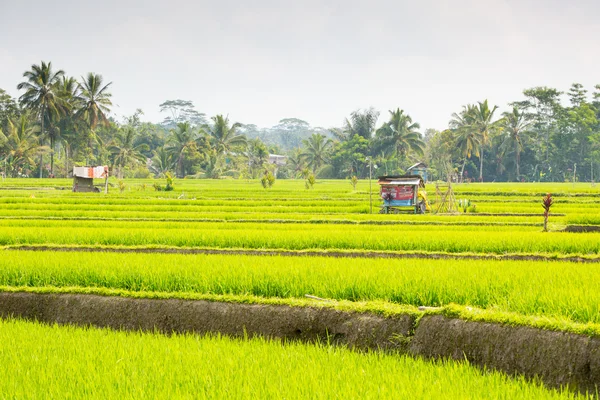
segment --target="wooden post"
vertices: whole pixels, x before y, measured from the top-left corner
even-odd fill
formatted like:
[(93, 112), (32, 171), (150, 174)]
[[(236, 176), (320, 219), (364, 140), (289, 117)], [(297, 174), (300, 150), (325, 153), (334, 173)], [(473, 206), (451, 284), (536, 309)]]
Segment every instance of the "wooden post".
[(109, 193), (108, 192), (108, 168), (106, 168), (105, 171), (105, 194)]
[(370, 213), (371, 215), (373, 210), (372, 201), (372, 161), (370, 157), (369, 160), (369, 189), (370, 209)]

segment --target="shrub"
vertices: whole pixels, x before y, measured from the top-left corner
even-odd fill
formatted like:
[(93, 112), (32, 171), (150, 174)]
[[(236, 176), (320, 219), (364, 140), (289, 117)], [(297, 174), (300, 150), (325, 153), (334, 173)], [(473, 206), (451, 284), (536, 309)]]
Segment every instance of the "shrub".
[(170, 172), (166, 172), (165, 174), (166, 180), (166, 186), (164, 187), (156, 183), (152, 184), (155, 191), (173, 191), (174, 189), (173, 182), (173, 178)]
[(276, 179), (274, 175), (269, 171), (265, 171), (262, 178), (261, 179), (261, 183), (264, 189), (271, 188), (274, 184)]
[(353, 187), (353, 190), (356, 191), (356, 186), (358, 182), (358, 179), (355, 175), (351, 177), (351, 183)]
[(307, 189), (311, 189), (313, 188), (316, 181), (315, 175), (312, 173), (310, 173), (307, 177), (305, 183), (305, 188)]

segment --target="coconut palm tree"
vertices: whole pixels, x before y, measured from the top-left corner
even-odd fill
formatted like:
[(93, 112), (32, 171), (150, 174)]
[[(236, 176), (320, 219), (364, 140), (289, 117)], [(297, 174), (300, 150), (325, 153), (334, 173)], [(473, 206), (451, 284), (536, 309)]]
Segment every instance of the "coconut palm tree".
[(533, 122), (526, 114), (520, 111), (518, 107), (514, 106), (512, 111), (502, 113), (503, 117), (501, 121), (501, 125), (506, 132), (506, 135), (502, 144), (502, 149), (505, 151), (509, 149), (514, 149), (516, 172), (516, 178), (519, 179), (520, 173), (520, 155), (523, 149), (522, 138), (522, 133), (526, 131)]
[(463, 157), (463, 162), (460, 174), (461, 183), (464, 177), (464, 171), (466, 160), (472, 156), (473, 154), (479, 157), (481, 144), (479, 136), (474, 128), (475, 110), (475, 105), (468, 105), (463, 107), (463, 109), (459, 114), (453, 113), (449, 125), (456, 136), (456, 145), (459, 149)]
[(81, 77), (81, 81), (78, 84), (78, 93), (75, 100), (79, 107), (75, 113), (75, 117), (84, 122), (89, 130), (88, 145), (91, 150), (92, 143), (95, 139), (96, 133), (96, 127), (100, 124), (108, 127), (110, 123), (107, 117), (112, 103), (110, 99), (112, 95), (107, 91), (112, 82), (103, 86), (103, 77), (99, 74), (89, 73), (86, 77)]
[(480, 161), (479, 176), (479, 181), (483, 183), (483, 155), (484, 147), (489, 141), (490, 136), (498, 127), (497, 121), (493, 122), (493, 116), (498, 107), (496, 105), (491, 109), (489, 108), (487, 99), (483, 102), (479, 102), (474, 108), (473, 115), (473, 126), (479, 138), (480, 146), (479, 157)]
[(342, 132), (337, 132), (336, 137), (342, 141), (352, 139), (354, 135), (358, 135), (366, 139), (371, 139), (375, 130), (376, 124), (380, 113), (373, 108), (370, 108), (363, 111), (357, 110), (351, 113), (350, 119), (346, 119)]
[(74, 117), (74, 112), (79, 109), (77, 98), (78, 84), (75, 78), (63, 75), (60, 80), (56, 83), (56, 87), (58, 94), (62, 100), (64, 105), (65, 113), (56, 124), (57, 131), (57, 137), (60, 141), (65, 153), (65, 176), (68, 176), (69, 166), (69, 155), (76, 146), (80, 139), (78, 135), (77, 121)]
[(180, 177), (185, 177), (184, 161), (187, 155), (197, 150), (197, 143), (198, 135), (189, 122), (184, 122), (182, 123), (178, 123), (176, 128), (171, 130), (171, 135), (168, 140), (168, 149), (174, 156), (176, 160), (177, 168)]
[(247, 140), (246, 156), (247, 158), (249, 176), (253, 178), (260, 172), (264, 171), (265, 164), (269, 161), (269, 152), (266, 146), (259, 138)]
[[(40, 65), (32, 65), (30, 71), (24, 72), (23, 77), (27, 79), (17, 85), (17, 90), (25, 90), (25, 92), (19, 99), (22, 106), (33, 111), (36, 115), (40, 123), (41, 128), (39, 132), (41, 140), (39, 144), (44, 145), (44, 139), (48, 133), (46, 129), (48, 125), (57, 120), (65, 112), (64, 103), (58, 94), (56, 86), (59, 80), (64, 74), (63, 70), (53, 71), (51, 62), (45, 63), (43, 60)], [(56, 130), (52, 130), (48, 136), (50, 137), (50, 146), (53, 151), (56, 137), (55, 136)], [(51, 173), (53, 173), (54, 161), (53, 152), (51, 152)], [(42, 176), (42, 170), (43, 159), (40, 154), (40, 179)]]
[(301, 155), (308, 167), (310, 167), (314, 174), (322, 166), (328, 162), (328, 158), (332, 142), (322, 134), (312, 134), (309, 138), (303, 140), (304, 148), (302, 151)]
[(234, 172), (225, 161), (223, 154), (219, 154), (214, 150), (208, 154), (205, 165), (202, 169), (202, 171), (198, 176), (205, 178), (217, 179), (224, 175), (234, 173)]
[(412, 118), (402, 110), (398, 109), (394, 111), (390, 110), (390, 120), (377, 130), (376, 135), (376, 139), (377, 147), (388, 154), (395, 153), (398, 159), (398, 164), (412, 152), (420, 156), (424, 156), (425, 144), (421, 139), (421, 135), (418, 131), (421, 126), (417, 123), (413, 122)]
[(136, 162), (142, 162), (146, 160), (146, 158), (142, 152), (148, 150), (148, 145), (144, 143), (136, 143), (137, 136), (138, 132), (131, 126), (125, 126), (118, 131), (113, 140), (111, 151), (114, 157), (114, 165), (116, 165), (118, 169), (118, 176), (121, 180), (123, 176), (123, 170), (126, 165)]
[(236, 122), (231, 125), (230, 126), (228, 117), (223, 117), (223, 115), (217, 115), (212, 117), (213, 125), (205, 125), (204, 129), (205, 129), (210, 138), (211, 145), (216, 151), (218, 155), (223, 155), (231, 151), (232, 148), (236, 146), (241, 146), (246, 144), (246, 137), (242, 134), (238, 134), (237, 130), (242, 127), (242, 124)]
[(286, 162), (286, 168), (288, 169), (291, 178), (295, 179), (299, 177), (301, 173), (306, 167), (305, 161), (299, 148), (295, 148), (288, 156)]
[(0, 148), (5, 156), (4, 163), (8, 172), (14, 177), (26, 167), (35, 165), (34, 157), (50, 150), (45, 146), (40, 146), (38, 140), (39, 126), (32, 125), (28, 114), (24, 114), (15, 120), (8, 120), (6, 135), (0, 131)]
[(154, 154), (150, 168), (153, 173), (159, 177), (164, 176), (168, 172), (172, 171), (175, 166), (175, 161), (172, 153), (167, 148), (163, 146), (158, 148), (154, 150)]
[(76, 112), (77, 117), (87, 122), (90, 129), (94, 130), (99, 123), (108, 126), (109, 122), (106, 114), (110, 113), (110, 107), (113, 105), (110, 99), (112, 95), (107, 91), (112, 82), (103, 86), (103, 77), (99, 74), (89, 73), (86, 77), (82, 77), (78, 85), (79, 92), (76, 97), (76, 101), (80, 102), (80, 107)]

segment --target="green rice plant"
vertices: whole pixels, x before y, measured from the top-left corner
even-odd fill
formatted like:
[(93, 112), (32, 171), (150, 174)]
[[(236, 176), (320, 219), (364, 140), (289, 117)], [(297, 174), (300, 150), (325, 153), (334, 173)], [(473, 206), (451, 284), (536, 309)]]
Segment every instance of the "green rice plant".
[(195, 247), (232, 249), (258, 249), (388, 251), (513, 254), (530, 254), (595, 256), (600, 254), (600, 233), (581, 234), (561, 232), (545, 234), (535, 226), (469, 225), (376, 225), (358, 224), (350, 227), (338, 224), (273, 223), (188, 222), (76, 220), (22, 220), (0, 219), (0, 245), (51, 245), (122, 246)]
[(471, 205), (471, 204), (470, 200), (466, 199), (460, 199), (458, 202), (458, 207), (463, 210), (463, 213), (466, 213), (469, 208)]
[(177, 335), (169, 336), (136, 332), (115, 332), (104, 329), (84, 328), (68, 326), (49, 326), (36, 323), (8, 320), (0, 323), (0, 397), (15, 398), (171, 398), (217, 399), (230, 398), (293, 399), (336, 399), (359, 398), (396, 399), (400, 398), (423, 399), (437, 398), (454, 399), (532, 399), (582, 399), (586, 396), (563, 390), (548, 390), (537, 381), (529, 382), (522, 378), (510, 378), (499, 372), (482, 371), (463, 362), (427, 361), (400, 355), (377, 353), (360, 353), (322, 343), (318, 344), (280, 343), (258, 338), (246, 340), (215, 336)]
[(597, 265), (553, 262), (471, 260), (384, 259), (226, 255), (198, 255), (66, 252), (0, 251), (0, 286), (21, 287), (99, 287), (132, 291), (145, 291), (171, 293), (197, 293), (223, 295), (251, 295), (266, 298), (301, 298), (308, 294), (330, 299), (355, 301), (381, 301), (403, 305), (439, 307), (455, 304), (493, 311), (510, 312), (526, 315), (557, 318), (578, 323), (600, 323), (600, 293), (596, 289), (600, 274)]

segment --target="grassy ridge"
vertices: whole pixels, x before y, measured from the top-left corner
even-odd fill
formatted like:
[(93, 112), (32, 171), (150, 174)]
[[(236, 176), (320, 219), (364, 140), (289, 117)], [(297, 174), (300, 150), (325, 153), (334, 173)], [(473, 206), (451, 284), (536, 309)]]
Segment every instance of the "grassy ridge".
[(140, 292), (193, 293), (242, 296), (247, 295), (268, 298), (301, 298), (306, 294), (331, 299), (355, 301), (380, 301), (413, 306), (445, 306), (453, 303), (498, 312), (512, 312), (524, 315), (556, 318), (571, 322), (600, 324), (600, 294), (596, 287), (600, 277), (600, 270), (597, 265), (554, 262), (400, 259), (391, 260), (314, 258), (219, 255), (190, 255), (38, 252), (24, 251), (0, 251), (0, 286), (23, 287), (96, 287)]
[(522, 378), (510, 379), (501, 373), (480, 371), (463, 363), (447, 362), (427, 362), (406, 357), (374, 353), (362, 354), (326, 345), (281, 344), (258, 339), (243, 341), (213, 336), (201, 337), (190, 335), (167, 337), (159, 335), (68, 327), (48, 326), (11, 320), (0, 322), (0, 373), (9, 379), (0, 379), (0, 396), (19, 398), (59, 397), (64, 398), (145, 398), (150, 396), (156, 398), (271, 398), (275, 399), (334, 398), (451, 398), (572, 399), (584, 397), (573, 393), (546, 390), (538, 383), (527, 383)]

